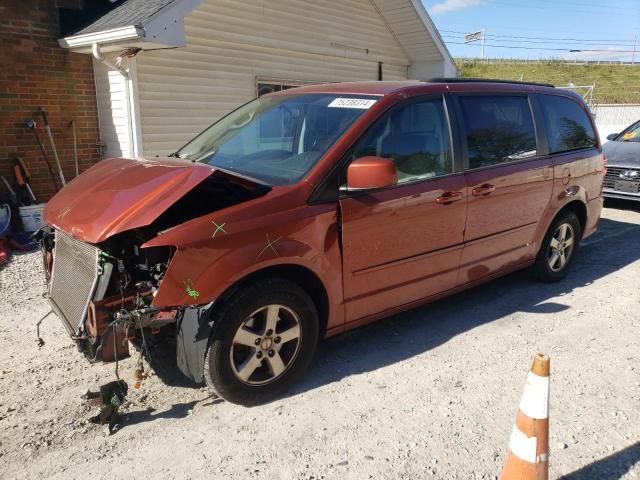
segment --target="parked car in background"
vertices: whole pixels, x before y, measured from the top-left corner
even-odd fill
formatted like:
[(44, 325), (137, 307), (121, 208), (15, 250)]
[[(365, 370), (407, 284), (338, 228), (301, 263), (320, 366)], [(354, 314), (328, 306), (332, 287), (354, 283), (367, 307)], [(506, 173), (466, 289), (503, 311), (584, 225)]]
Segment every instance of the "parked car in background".
[(264, 402), (282, 393), (299, 380), (311, 362), (318, 340), (466, 289), (527, 266), (543, 281), (558, 281), (566, 275), (581, 240), (595, 232), (602, 208), (603, 155), (592, 119), (580, 95), (548, 86), (513, 82), (443, 79), (430, 82), (374, 82), (318, 85), (282, 91), (253, 100), (218, 121), (169, 158), (104, 160), (71, 182), (50, 201), (43, 215), (48, 226), (40, 234), (52, 306), (81, 350), (91, 359), (113, 360), (128, 355), (128, 344), (141, 349), (152, 334), (176, 337), (178, 367), (194, 381), (205, 381), (214, 392), (230, 401), (248, 405)]
[(607, 172), (604, 181), (603, 195), (606, 197), (640, 201), (640, 120), (630, 126), (620, 133), (607, 136), (608, 142), (603, 145), (603, 152), (607, 159)]

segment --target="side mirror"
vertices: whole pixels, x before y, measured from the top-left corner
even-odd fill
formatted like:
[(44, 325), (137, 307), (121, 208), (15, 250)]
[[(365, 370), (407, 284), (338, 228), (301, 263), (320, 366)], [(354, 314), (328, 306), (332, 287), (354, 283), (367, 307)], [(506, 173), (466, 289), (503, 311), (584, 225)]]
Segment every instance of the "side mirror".
[(611, 140), (610, 141), (615, 139), (619, 134), (617, 133), (613, 133), (606, 136), (607, 140)]
[(397, 170), (393, 160), (375, 156), (366, 156), (354, 160), (349, 166), (347, 172), (347, 185), (346, 190), (351, 191), (377, 189), (392, 186), (397, 183)]

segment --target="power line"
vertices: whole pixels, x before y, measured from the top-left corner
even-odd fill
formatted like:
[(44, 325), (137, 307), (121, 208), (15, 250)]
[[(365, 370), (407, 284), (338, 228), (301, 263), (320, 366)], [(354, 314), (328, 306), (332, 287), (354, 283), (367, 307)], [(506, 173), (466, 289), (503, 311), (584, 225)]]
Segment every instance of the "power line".
[[(533, 32), (549, 32), (558, 33), (558, 30), (555, 28), (532, 28), (526, 25), (515, 25), (511, 26), (507, 23), (494, 24), (490, 23), (482, 22), (482, 27), (494, 27), (498, 30), (515, 30), (518, 32), (526, 31)], [(452, 22), (447, 22), (445, 25), (443, 22), (443, 27), (451, 25), (454, 26), (462, 26), (474, 28), (478, 28), (478, 23)]]
[(627, 15), (620, 13), (612, 13), (610, 9), (597, 11), (591, 10), (584, 10), (584, 5), (582, 8), (570, 9), (564, 9), (534, 5), (524, 3), (520, 3), (516, 4), (502, 1), (491, 1), (492, 4), (509, 6), (511, 7), (526, 8), (540, 10), (564, 12), (568, 13), (577, 14), (589, 14), (594, 15), (614, 17), (627, 17)]
[[(491, 34), (487, 34), (487, 37), (493, 37), (509, 39), (517, 39), (538, 40), (561, 41), (568, 41), (591, 42), (618, 42), (620, 43), (625, 42), (629, 42), (629, 38), (625, 39), (585, 39), (569, 38), (547, 37), (532, 36), (510, 35)], [(470, 32), (466, 32), (451, 30), (439, 29), (440, 32), (452, 33), (464, 35), (468, 34)]]
[[(541, 41), (537, 40), (506, 39), (502, 38), (493, 38), (489, 35), (487, 35), (487, 40), (492, 41), (515, 43), (536, 44), (546, 45), (550, 44), (557, 45), (563, 44), (575, 49), (582, 45), (589, 48), (602, 46), (623, 47), (633, 47), (633, 42), (626, 43), (618, 42), (607, 45), (602, 42), (595, 42), (592, 44), (586, 43), (579, 41), (568, 41), (546, 40)], [(446, 39), (450, 39), (455, 40), (461, 37), (446, 34), (441, 36)]]
[[(563, 51), (567, 52), (573, 49), (568, 48), (560, 48), (538, 47), (513, 46), (490, 44), (486, 43), (485, 46), (498, 48), (517, 49), (536, 50), (559, 51)], [(633, 50), (605, 49), (575, 49), (581, 52), (592, 52), (615, 53), (633, 53)], [(454, 42), (448, 41), (447, 44), (465, 45), (470, 46), (475, 46), (466, 42)]]

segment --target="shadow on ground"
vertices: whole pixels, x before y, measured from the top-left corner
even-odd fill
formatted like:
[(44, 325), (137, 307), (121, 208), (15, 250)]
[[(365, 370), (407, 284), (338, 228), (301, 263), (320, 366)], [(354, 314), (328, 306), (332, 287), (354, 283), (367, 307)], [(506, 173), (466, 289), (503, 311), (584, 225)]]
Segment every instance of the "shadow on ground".
[[(597, 233), (584, 241), (565, 280), (551, 284), (540, 283), (530, 278), (526, 272), (518, 272), (436, 302), (351, 331), (323, 342), (319, 346), (314, 363), (303, 381), (290, 392), (295, 395), (342, 379), (351, 375), (372, 371), (399, 362), (437, 347), (457, 335), (518, 312), (547, 315), (567, 310), (569, 305), (549, 300), (586, 286), (640, 259), (640, 225), (608, 219), (602, 219)], [(157, 346), (151, 353), (153, 369), (166, 385), (184, 387), (201, 387), (182, 375), (176, 366), (175, 342)]]
[(157, 410), (149, 408), (145, 410), (123, 413), (122, 416), (121, 429), (130, 426), (142, 423), (146, 423), (161, 419), (184, 419), (199, 401), (190, 401), (192, 402), (174, 404), (167, 410), (157, 413)]
[(296, 394), (338, 381), (345, 377), (374, 370), (399, 362), (437, 347), (457, 335), (518, 312), (546, 315), (569, 309), (568, 305), (549, 300), (586, 286), (640, 259), (640, 225), (608, 219), (602, 219), (597, 233), (584, 241), (565, 280), (551, 284), (540, 283), (530, 278), (527, 272), (518, 272), (436, 302), (346, 333), (321, 343), (314, 364), (302, 383), (291, 392)]
[(613, 480), (620, 479), (633, 468), (636, 463), (640, 461), (640, 441), (634, 444), (629, 446), (624, 449), (588, 465), (567, 475), (560, 477), (561, 480), (604, 480), (602, 479)]
[(622, 210), (633, 211), (640, 212), (640, 201), (630, 201), (618, 199), (607, 198), (604, 203), (604, 207), (613, 209)]

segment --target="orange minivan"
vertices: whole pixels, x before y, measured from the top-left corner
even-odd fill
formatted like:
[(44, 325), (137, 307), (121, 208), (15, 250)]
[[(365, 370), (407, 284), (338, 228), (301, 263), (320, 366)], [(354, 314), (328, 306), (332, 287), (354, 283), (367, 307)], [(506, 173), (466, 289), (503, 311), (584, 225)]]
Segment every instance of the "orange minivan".
[(527, 267), (542, 281), (558, 281), (566, 275), (581, 240), (595, 232), (602, 207), (602, 190), (605, 162), (592, 118), (580, 95), (546, 85), (503, 81), (440, 79), (429, 81), (341, 83), (291, 89), (257, 98), (231, 112), (167, 158), (117, 158), (101, 161), (68, 184), (47, 205), (44, 215), (47, 226), (39, 233), (52, 308), (79, 347), (91, 360), (116, 361), (129, 355), (129, 346), (144, 350), (149, 340), (175, 338), (178, 369), (196, 382), (206, 382), (215, 393), (232, 402), (248, 405), (264, 402), (285, 392), (308, 368), (319, 340)]

